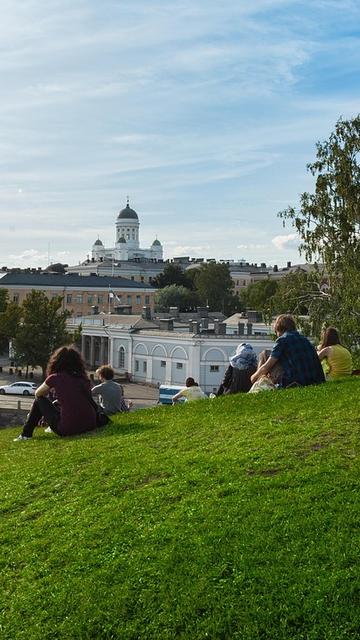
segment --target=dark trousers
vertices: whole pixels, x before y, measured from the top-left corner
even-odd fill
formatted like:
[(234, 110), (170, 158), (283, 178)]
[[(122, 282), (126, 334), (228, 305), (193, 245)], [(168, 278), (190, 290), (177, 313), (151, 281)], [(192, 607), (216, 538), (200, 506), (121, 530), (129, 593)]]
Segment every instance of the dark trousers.
[(38, 424), (41, 418), (44, 417), (46, 421), (54, 432), (58, 434), (58, 424), (60, 420), (60, 411), (47, 397), (40, 397), (35, 399), (23, 428), (22, 435), (28, 437), (32, 437), (34, 429)]

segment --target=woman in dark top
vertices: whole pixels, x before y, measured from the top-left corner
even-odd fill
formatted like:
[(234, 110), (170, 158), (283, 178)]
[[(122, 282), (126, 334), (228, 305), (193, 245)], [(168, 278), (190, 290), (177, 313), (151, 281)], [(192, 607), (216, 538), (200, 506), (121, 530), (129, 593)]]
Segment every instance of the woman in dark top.
[[(79, 434), (96, 429), (96, 413), (91, 396), (90, 387), (90, 382), (86, 374), (83, 360), (79, 352), (73, 347), (64, 346), (56, 350), (50, 358), (47, 369), (47, 376), (44, 383), (35, 391), (35, 399), (22, 431), (15, 441), (22, 441), (31, 439), (35, 428), (42, 416), (50, 426), (52, 430), (60, 436), (67, 436)], [(54, 405), (47, 397), (51, 389), (55, 392), (58, 401)]]

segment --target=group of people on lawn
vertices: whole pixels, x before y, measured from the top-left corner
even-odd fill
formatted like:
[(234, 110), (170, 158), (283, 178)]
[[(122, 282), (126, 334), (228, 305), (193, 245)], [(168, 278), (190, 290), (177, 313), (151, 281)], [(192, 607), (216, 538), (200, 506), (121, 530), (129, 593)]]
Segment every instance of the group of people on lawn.
[[(325, 329), (322, 336), (320, 345), (316, 349), (308, 339), (297, 331), (294, 319), (290, 314), (283, 314), (276, 319), (274, 328), (277, 338), (271, 351), (266, 350), (261, 353), (258, 361), (255, 353), (251, 345), (247, 343), (242, 343), (237, 347), (235, 355), (230, 358), (230, 362), (216, 396), (242, 392), (254, 393), (265, 390), (317, 384), (330, 380), (350, 375), (352, 371), (352, 357), (350, 352), (341, 345), (339, 335), (336, 329), (332, 327)], [(173, 398), (173, 402), (178, 402), (183, 396), (187, 401), (206, 396), (192, 378), (187, 378), (186, 383), (186, 388), (178, 392)], [(197, 387), (196, 397), (189, 396), (189, 388)]]
[[(350, 352), (341, 345), (337, 330), (331, 326), (324, 331), (320, 345), (316, 350), (309, 340), (297, 331), (294, 319), (291, 315), (283, 314), (276, 319), (274, 328), (277, 338), (271, 351), (260, 353), (259, 362), (251, 345), (246, 343), (240, 344), (231, 358), (223, 380), (215, 396), (241, 392), (256, 392), (268, 389), (285, 388), (323, 383), (326, 379), (334, 379), (352, 374), (352, 360)], [(92, 388), (80, 353), (73, 347), (64, 346), (53, 353), (48, 363), (46, 380), (35, 391), (35, 400), (24, 424), (22, 432), (14, 441), (30, 440), (37, 425), (43, 420), (48, 424), (51, 430), (61, 436), (75, 435), (94, 430), (99, 426), (98, 406), (94, 401), (94, 396), (98, 398), (103, 411), (107, 416), (123, 411), (129, 411), (131, 403), (125, 403), (122, 387), (113, 380), (114, 372), (110, 365), (104, 365), (96, 371), (100, 383)], [(189, 402), (207, 397), (193, 378), (187, 378), (185, 387), (172, 397), (174, 403), (183, 398)]]

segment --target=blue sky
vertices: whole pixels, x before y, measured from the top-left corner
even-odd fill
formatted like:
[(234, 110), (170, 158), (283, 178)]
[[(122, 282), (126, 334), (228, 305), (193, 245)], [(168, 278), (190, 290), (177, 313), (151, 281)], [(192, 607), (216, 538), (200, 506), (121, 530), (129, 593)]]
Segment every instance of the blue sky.
[(48, 259), (74, 264), (85, 258), (98, 235), (106, 246), (113, 246), (116, 215), (130, 196), (130, 204), (139, 213), (141, 246), (149, 246), (156, 236), (163, 242), (165, 258), (182, 255), (237, 259), (274, 264), (299, 261), (293, 229), (283, 228), (276, 212), (298, 202), (300, 192), (313, 189), (313, 180), (306, 170), (306, 164), (314, 159), (316, 141), (326, 139), (340, 116), (351, 118), (359, 112), (360, 44), (360, 3), (356, 0), (221, 0), (83, 0), (3, 0), (0, 49), (1, 98), (0, 107), (0, 209), (1, 215), (0, 266), (46, 266)]

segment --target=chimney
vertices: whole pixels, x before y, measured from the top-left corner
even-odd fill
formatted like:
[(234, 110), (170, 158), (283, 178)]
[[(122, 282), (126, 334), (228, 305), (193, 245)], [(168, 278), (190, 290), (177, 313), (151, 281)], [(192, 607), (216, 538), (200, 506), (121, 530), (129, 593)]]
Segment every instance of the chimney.
[(192, 324), (192, 333), (195, 334), (199, 334), (200, 332), (200, 323), (197, 321), (193, 321)]
[(173, 331), (173, 318), (163, 318), (165, 319), (160, 319), (160, 330), (163, 331)]
[(143, 307), (142, 314), (142, 318), (146, 320), (151, 320), (151, 310), (150, 306), (147, 305)]
[(218, 327), (218, 335), (226, 335), (226, 324), (222, 322), (219, 322)]
[(209, 317), (208, 316), (208, 307), (197, 307), (197, 314), (199, 318)]
[(174, 317), (174, 318), (178, 318), (179, 316), (179, 308), (175, 306), (173, 307), (169, 307), (169, 311), (170, 315)]

